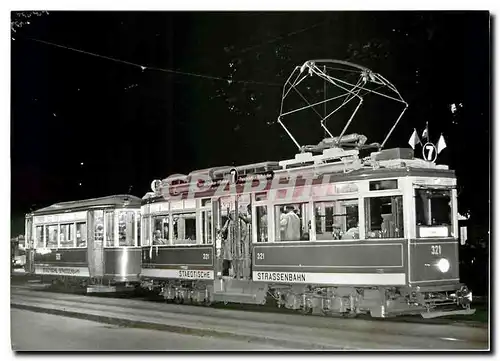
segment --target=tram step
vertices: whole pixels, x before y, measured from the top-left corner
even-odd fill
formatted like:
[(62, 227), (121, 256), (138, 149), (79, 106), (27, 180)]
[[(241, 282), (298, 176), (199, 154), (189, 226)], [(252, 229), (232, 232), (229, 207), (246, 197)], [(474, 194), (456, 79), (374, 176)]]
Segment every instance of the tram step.
[(87, 293), (113, 293), (117, 291), (117, 288), (114, 286), (97, 285), (87, 286)]
[(225, 302), (237, 303), (254, 304), (263, 304), (261, 303), (266, 300), (261, 298), (263, 297), (259, 297), (259, 295), (251, 294), (237, 293), (219, 292), (213, 293), (214, 301)]
[(421, 313), (422, 317), (426, 319), (454, 315), (470, 315), (474, 314), (476, 310), (474, 309), (464, 309), (462, 310), (438, 311), (426, 312)]

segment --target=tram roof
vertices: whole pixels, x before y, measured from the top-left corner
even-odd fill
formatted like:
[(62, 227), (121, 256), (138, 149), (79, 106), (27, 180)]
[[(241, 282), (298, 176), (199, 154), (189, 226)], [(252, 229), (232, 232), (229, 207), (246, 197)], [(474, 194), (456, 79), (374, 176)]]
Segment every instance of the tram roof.
[(74, 210), (82, 210), (87, 208), (110, 207), (140, 207), (141, 203), (141, 199), (132, 195), (112, 195), (103, 197), (80, 200), (61, 202), (40, 209), (33, 212), (33, 214), (52, 213), (57, 213), (66, 212)]

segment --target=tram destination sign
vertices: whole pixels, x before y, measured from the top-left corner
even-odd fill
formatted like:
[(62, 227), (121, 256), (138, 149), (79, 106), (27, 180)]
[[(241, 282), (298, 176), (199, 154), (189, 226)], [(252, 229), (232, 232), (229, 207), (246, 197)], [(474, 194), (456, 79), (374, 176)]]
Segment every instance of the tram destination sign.
[(149, 268), (142, 268), (142, 275), (146, 277), (157, 277), (177, 279), (202, 280), (214, 280), (214, 270), (198, 270), (194, 269), (190, 270), (176, 269)]
[(87, 267), (68, 267), (46, 266), (38, 266), (34, 269), (36, 274), (54, 275), (61, 276), (70, 276), (85, 277), (89, 276), (89, 271)]

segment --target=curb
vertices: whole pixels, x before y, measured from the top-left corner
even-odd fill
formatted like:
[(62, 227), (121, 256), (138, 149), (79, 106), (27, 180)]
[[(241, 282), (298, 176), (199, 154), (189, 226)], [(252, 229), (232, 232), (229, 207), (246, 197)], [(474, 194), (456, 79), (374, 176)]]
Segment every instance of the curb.
[(335, 346), (299, 341), (293, 341), (263, 336), (244, 335), (225, 331), (218, 331), (210, 329), (204, 329), (158, 323), (145, 321), (134, 321), (122, 318), (114, 317), (109, 317), (78, 312), (47, 308), (11, 303), (11, 308), (68, 317), (123, 327), (161, 331), (165, 331), (194, 336), (206, 337), (207, 336), (233, 339), (250, 343), (254, 342), (258, 343), (278, 346), (288, 348), (295, 350), (358, 350), (357, 348), (353, 348), (342, 346)]

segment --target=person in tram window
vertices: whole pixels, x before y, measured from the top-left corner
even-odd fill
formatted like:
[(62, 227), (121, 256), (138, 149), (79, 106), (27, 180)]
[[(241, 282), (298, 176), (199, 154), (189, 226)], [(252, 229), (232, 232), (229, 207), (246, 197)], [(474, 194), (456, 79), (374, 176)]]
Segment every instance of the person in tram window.
[(286, 212), (284, 216), (281, 220), (281, 226), (284, 231), (284, 236), (283, 240), (291, 241), (300, 240), (301, 227), (301, 223), (300, 219), (294, 211), (294, 205), (288, 205), (284, 208)]
[(156, 245), (163, 245), (165, 244), (163, 239), (162, 238), (161, 230), (156, 230), (154, 233), (154, 240), (153, 244)]
[(222, 268), (222, 276), (229, 276), (230, 274), (232, 259), (231, 245), (230, 238), (232, 236), (231, 232), (234, 215), (234, 211), (228, 213), (228, 218), (223, 226), (219, 232), (222, 239), (222, 257), (223, 261)]
[(347, 232), (342, 235), (342, 239), (359, 239), (359, 224), (355, 227), (353, 227), (347, 230)]
[(61, 232), (59, 236), (59, 240), (61, 245), (66, 242), (65, 236), (64, 232)]
[(251, 206), (252, 205), (248, 204), (245, 211), (244, 207), (241, 207), (239, 211), (240, 225), (240, 238), (242, 242), (246, 241), (248, 236), (250, 236), (251, 232)]

